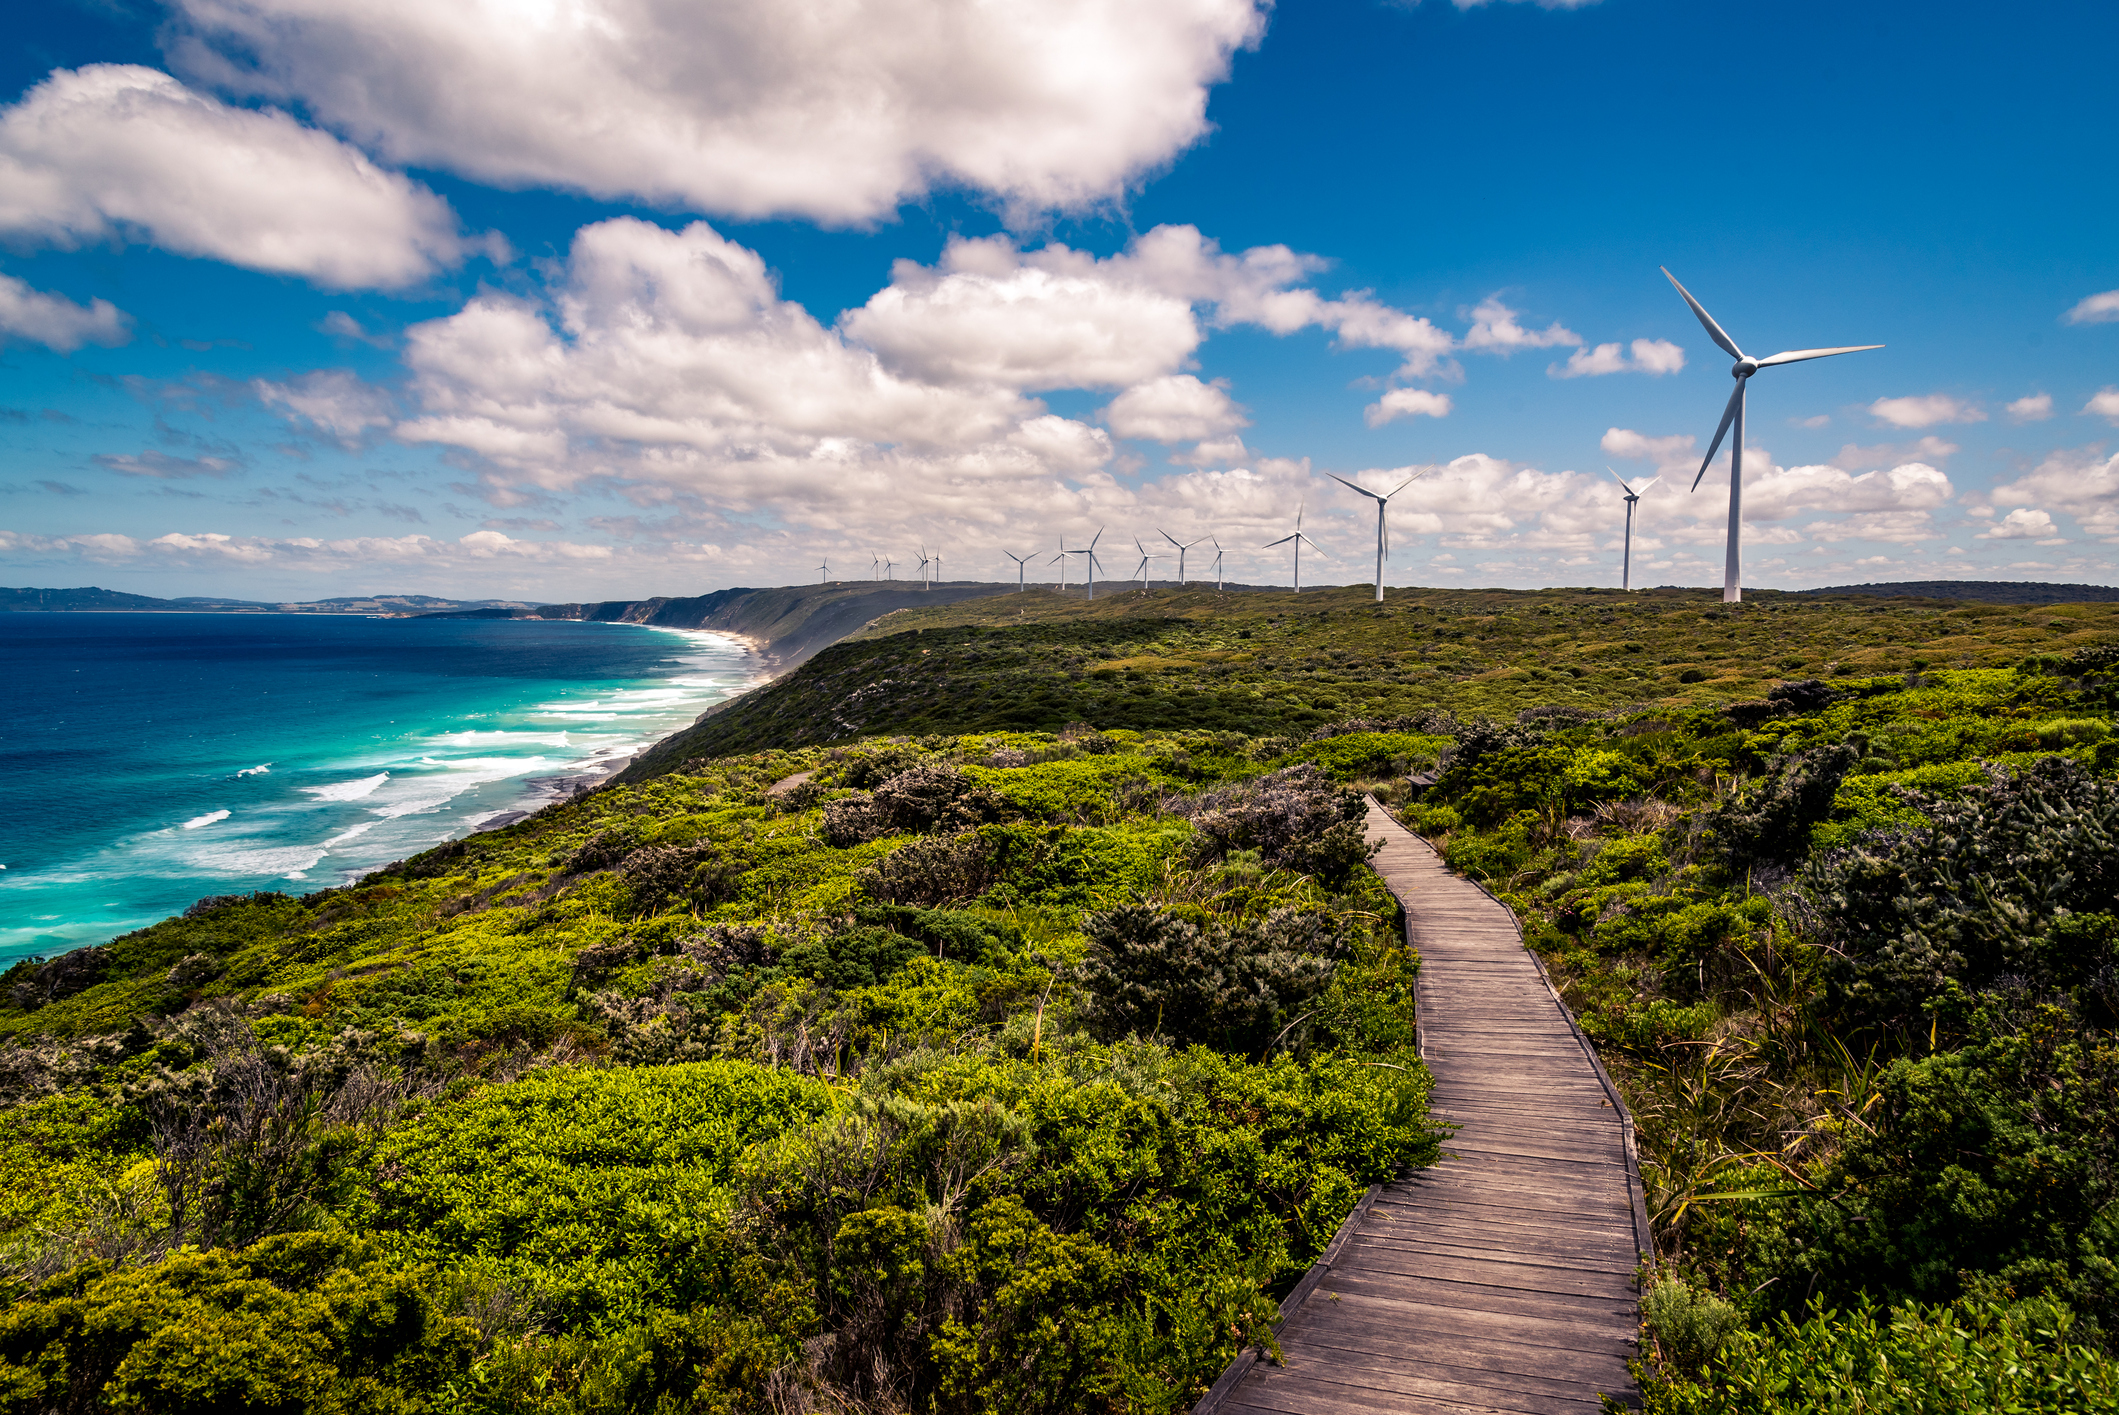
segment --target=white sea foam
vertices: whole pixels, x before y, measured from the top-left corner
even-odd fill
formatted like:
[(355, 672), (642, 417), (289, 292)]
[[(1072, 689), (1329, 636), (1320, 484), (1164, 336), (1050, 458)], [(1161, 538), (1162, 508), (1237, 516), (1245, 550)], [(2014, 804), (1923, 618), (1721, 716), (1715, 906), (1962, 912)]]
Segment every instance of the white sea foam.
[(369, 796), (390, 779), (389, 773), (385, 772), (368, 777), (326, 786), (300, 788), (319, 801), (351, 801)]
[(221, 809), (189, 820), (183, 823), (182, 829), (193, 830), (227, 819), (232, 813), (226, 809)]
[(242, 769), (235, 773), (236, 778), (267, 774), (272, 764), (268, 762), (254, 767)]

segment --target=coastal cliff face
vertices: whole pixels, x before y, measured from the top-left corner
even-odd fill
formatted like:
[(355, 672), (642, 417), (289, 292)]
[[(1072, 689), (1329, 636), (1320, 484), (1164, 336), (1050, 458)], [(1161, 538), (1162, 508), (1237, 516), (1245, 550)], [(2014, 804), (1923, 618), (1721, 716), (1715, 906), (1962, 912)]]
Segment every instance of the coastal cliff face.
[(769, 588), (731, 588), (697, 596), (542, 605), (524, 609), (501, 608), (451, 612), (439, 617), (500, 619), (519, 618), (638, 624), (667, 628), (716, 630), (753, 639), (760, 653), (784, 669), (792, 667), (882, 615), (904, 608), (939, 605), (997, 594), (1014, 587), (982, 582), (944, 582), (926, 588), (914, 582), (863, 581)]

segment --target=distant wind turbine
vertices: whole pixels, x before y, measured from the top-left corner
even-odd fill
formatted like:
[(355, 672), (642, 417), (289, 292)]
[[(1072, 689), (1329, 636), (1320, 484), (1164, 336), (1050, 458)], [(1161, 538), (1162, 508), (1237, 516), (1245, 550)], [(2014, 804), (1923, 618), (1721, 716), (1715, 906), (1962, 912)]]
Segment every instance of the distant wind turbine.
[(1178, 584), (1181, 589), (1188, 583), (1185, 572), (1185, 561), (1186, 553), (1191, 547), (1201, 543), (1211, 537), (1200, 537), (1191, 542), (1179, 542), (1167, 532), (1159, 530), (1165, 540), (1176, 547), (1179, 564)]
[(828, 578), (828, 560), (821, 563), (818, 567), (820, 575), (819, 583), (822, 584), (826, 582)]
[(1380, 604), (1384, 599), (1383, 569), (1388, 547), (1386, 523), (1386, 512), (1389, 501), (1413, 482), (1429, 472), (1430, 468), (1409, 477), (1391, 492), (1380, 495), (1334, 474), (1326, 474), (1352, 490), (1376, 502), (1378, 509), (1375, 588), (1375, 601)]
[(1625, 494), (1626, 518), (1623, 561), (1622, 566), (1622, 591), (1630, 591), (1630, 548), (1636, 508), (1643, 492), (1660, 480), (1659, 476), (1651, 477), (1640, 483), (1638, 488), (1630, 486), (1607, 464), (1607, 471), (1622, 488)]
[(1016, 555), (1011, 552), (1004, 551), (1003, 554), (1018, 564), (1019, 574), (1019, 593), (1024, 592), (1026, 588), (1025, 579), (1025, 567), (1029, 557)]
[(1058, 564), (1060, 568), (1060, 575), (1059, 588), (1062, 595), (1067, 586), (1067, 567), (1066, 558), (1069, 553), (1064, 546), (1064, 536), (1058, 539), (1058, 552), (1049, 564)]
[(1094, 577), (1096, 569), (1100, 568), (1100, 562), (1095, 554), (1095, 549), (1104, 528), (1100, 528), (1087, 547), (1073, 551), (1062, 551), (1062, 555), (1071, 554), (1079, 554), (1085, 556), (1086, 572), (1086, 599), (1093, 600), (1094, 595)]
[(1165, 553), (1148, 551), (1136, 536), (1136, 547), (1141, 557), (1135, 573), (1140, 577), (1142, 593), (1146, 594), (1149, 587), (1148, 571), (1152, 558), (1165, 558)]
[(884, 573), (885, 580), (894, 580), (894, 562), (886, 557), (882, 562)]
[(1264, 545), (1259, 548), (1273, 548), (1283, 544), (1293, 543), (1294, 565), (1294, 592), (1300, 593), (1300, 550), (1304, 544), (1309, 544), (1319, 555), (1324, 554), (1312, 539), (1306, 536), (1301, 529), (1304, 505), (1299, 503), (1294, 532), (1289, 536)]
[(924, 591), (931, 587), (931, 576), (929, 568), (933, 562), (922, 542), (919, 551), (920, 558), (916, 567), (922, 577), (922, 587)]
[(1217, 540), (1210, 537), (1215, 545), (1214, 572), (1217, 585), (1217, 593), (1223, 590), (1223, 563), (1224, 553)]
[(1884, 345), (1852, 346), (1787, 351), (1762, 359), (1748, 358), (1668, 269), (1661, 270), (1679, 292), (1716, 345), (1737, 360), (1731, 369), (1736, 385), (1691, 490), (1696, 490), (1733, 421), (1735, 432), (1732, 449), (1723, 603), (1740, 602), (1742, 466), (1746, 393), (1749, 378), (1765, 367), (1878, 348)]
[(881, 564), (881, 557), (872, 552), (872, 579), (882, 579)]

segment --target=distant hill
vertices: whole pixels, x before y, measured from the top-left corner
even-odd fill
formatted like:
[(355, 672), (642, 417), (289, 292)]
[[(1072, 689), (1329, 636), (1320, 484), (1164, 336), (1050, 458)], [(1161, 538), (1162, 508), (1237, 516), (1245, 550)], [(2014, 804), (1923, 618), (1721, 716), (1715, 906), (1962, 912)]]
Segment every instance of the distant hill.
[(1855, 595), (1879, 597), (1910, 597), (2020, 605), (2038, 605), (2093, 602), (2119, 602), (2119, 586), (1958, 580), (1895, 582), (1828, 587), (1795, 592), (1804, 595)]
[(861, 581), (765, 588), (731, 588), (697, 596), (445, 611), (430, 617), (496, 619), (556, 619), (639, 624), (665, 628), (708, 629), (743, 635), (757, 641), (760, 653), (790, 667), (884, 615), (906, 608), (938, 606), (1000, 594), (1016, 587), (984, 582), (938, 582), (928, 589), (915, 582)]
[(521, 601), (463, 600), (425, 595), (344, 596), (304, 602), (268, 602), (204, 596), (164, 599), (90, 587), (52, 589), (0, 587), (0, 612), (113, 612), (378, 614), (408, 615), (445, 610), (507, 610), (528, 608)]

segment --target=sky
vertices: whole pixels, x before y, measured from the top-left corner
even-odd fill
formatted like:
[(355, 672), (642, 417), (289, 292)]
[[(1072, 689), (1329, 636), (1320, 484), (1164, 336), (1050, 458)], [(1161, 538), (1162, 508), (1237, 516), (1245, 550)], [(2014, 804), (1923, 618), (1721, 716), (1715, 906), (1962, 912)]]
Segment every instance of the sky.
[(1387, 585), (1616, 585), (1626, 519), (1615, 473), (1639, 486), (1635, 584), (1719, 585), (1728, 507), (1728, 448), (1692, 487), (1731, 389), (1730, 366), (1657, 267), (1681, 279), (1746, 353), (1878, 343), (1883, 349), (1763, 369), (1748, 387), (1743, 582), (1768, 589), (1937, 577), (2119, 582), (2118, 6), (2099, 0), (2017, 7), (1795, 0), (1762, 9), (1672, 0), (1014, 0), (170, 0), (36, 0), (0, 52), (0, 583), (282, 599), (397, 592), (551, 600), (640, 596), (914, 571), (937, 548), (946, 578), (1053, 578), (1052, 554), (1097, 536), (1102, 573), (1121, 579), (1174, 536), (1198, 579), (1217, 543), (1230, 579), (1285, 583), (1298, 513), (1308, 582), (1372, 583), (1375, 506), (1331, 478), (1392, 490)]

